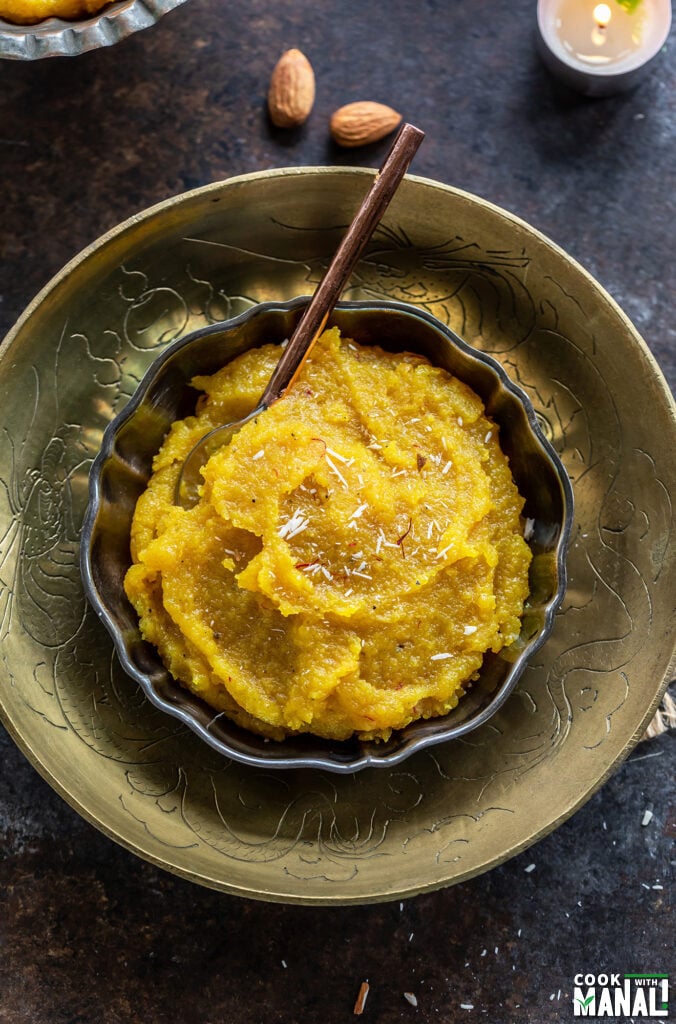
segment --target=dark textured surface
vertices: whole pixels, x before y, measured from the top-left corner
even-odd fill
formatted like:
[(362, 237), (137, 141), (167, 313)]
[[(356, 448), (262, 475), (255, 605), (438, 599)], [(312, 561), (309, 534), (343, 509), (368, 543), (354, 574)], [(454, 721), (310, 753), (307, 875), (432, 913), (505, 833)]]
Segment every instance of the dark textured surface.
[[(676, 347), (671, 307), (674, 293), (674, 64), (667, 54), (634, 94), (591, 103), (566, 92), (549, 78), (534, 55), (534, 6), (530, 0), (370, 4), (333, 0), (320, 4), (193, 0), (152, 28), (111, 49), (72, 60), (3, 65), (0, 98), (0, 334), (8, 329), (30, 299), (71, 256), (118, 221), (173, 193), (233, 174), (282, 165), (380, 162), (387, 143), (343, 155), (328, 140), (326, 123), (333, 108), (358, 97), (389, 102), (429, 133), (414, 170), (477, 193), (523, 217), (571, 253), (604, 284), (641, 331), (673, 386), (676, 382)], [(578, 970), (667, 971), (673, 964), (674, 929), (668, 903), (676, 822), (673, 736), (645, 743), (576, 817), (524, 855), (468, 884), (400, 904), (340, 910), (270, 907), (201, 890), (139, 861), (97, 833), (59, 800), (3, 734), (0, 792), (0, 1023), (94, 1024), (178, 1021), (199, 1024), (349, 1020), (361, 980), (371, 981), (363, 1021), (486, 1019), (496, 1023), (572, 1021), (572, 977)], [(307, 126), (290, 134), (269, 128), (263, 107), (268, 75), (281, 50), (295, 44), (309, 54), (319, 75), (315, 110)], [(417, 1010), (403, 999), (404, 990), (417, 995)], [(645, 808), (655, 813), (648, 826), (640, 826)]]

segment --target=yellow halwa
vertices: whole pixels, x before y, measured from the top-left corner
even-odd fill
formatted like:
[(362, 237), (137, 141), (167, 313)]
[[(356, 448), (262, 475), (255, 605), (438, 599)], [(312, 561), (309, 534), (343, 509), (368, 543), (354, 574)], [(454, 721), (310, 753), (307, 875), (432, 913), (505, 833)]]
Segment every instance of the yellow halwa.
[(68, 20), (75, 20), (88, 17), (107, 5), (112, 0), (0, 0), (0, 17), (16, 24), (34, 24), (52, 17)]
[(174, 424), (155, 460), (153, 474), (136, 507), (132, 530), (132, 565), (125, 580), (125, 589), (139, 616), (143, 637), (156, 646), (174, 678), (247, 729), (275, 739), (303, 731), (340, 741), (356, 733), (362, 738), (384, 738), (416, 719), (442, 715), (454, 707), (481, 666), (484, 654), (510, 644), (519, 634), (531, 555), (524, 539), (520, 515), (523, 504), (498, 441), (498, 427), (485, 415), (481, 400), (466, 385), (418, 356), (359, 346), (332, 329), (322, 335), (296, 383), (281, 400), (248, 424), (206, 463), (201, 501), (189, 511), (172, 504), (178, 469), (192, 446), (213, 426), (240, 418), (256, 406), (281, 352), (272, 345), (244, 353), (213, 376), (192, 382), (205, 393), (196, 415)]

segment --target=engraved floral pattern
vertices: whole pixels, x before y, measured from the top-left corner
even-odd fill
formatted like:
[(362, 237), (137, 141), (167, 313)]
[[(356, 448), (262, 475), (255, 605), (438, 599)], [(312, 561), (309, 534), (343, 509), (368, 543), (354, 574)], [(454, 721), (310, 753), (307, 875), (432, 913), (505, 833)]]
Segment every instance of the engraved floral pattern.
[(4, 372), (22, 396), (4, 419), (0, 487), (0, 642), (8, 705), (36, 736), (42, 731), (103, 763), (125, 821), (125, 841), (188, 871), (186, 857), (228, 886), (228, 864), (250, 866), (273, 892), (344, 894), (376, 892), (378, 864), (388, 863), (388, 875), (438, 885), (486, 860), (487, 837), (510, 827), (523, 811), (520, 789), (569, 750), (593, 758), (613, 734), (633, 689), (642, 685), (636, 667), (652, 629), (674, 512), (655, 451), (629, 437), (628, 417), (599, 360), (600, 328), (583, 301), (549, 273), (539, 271), (523, 237), (513, 250), (458, 236), (417, 244), (410, 224), (385, 227), (372, 240), (354, 275), (348, 298), (385, 297), (418, 304), (438, 316), (471, 342), (497, 356), (532, 399), (545, 431), (564, 459), (576, 492), (576, 527), (569, 561), (570, 587), (552, 638), (534, 659), (509, 703), (487, 727), (455, 743), (418, 755), (400, 769), (370, 771), (346, 777), (311, 772), (273, 773), (246, 769), (216, 755), (182, 726), (153, 708), (115, 661), (107, 635), (85, 603), (78, 568), (78, 538), (87, 498), (87, 473), (108, 421), (121, 409), (157, 350), (198, 326), (235, 315), (257, 301), (311, 291), (341, 228), (311, 227), (268, 216), (256, 246), (227, 231), (172, 235), (154, 250), (147, 246), (110, 271), (101, 292), (106, 310), (99, 323), (86, 314), (85, 300), (58, 324), (58, 334), (35, 356)]

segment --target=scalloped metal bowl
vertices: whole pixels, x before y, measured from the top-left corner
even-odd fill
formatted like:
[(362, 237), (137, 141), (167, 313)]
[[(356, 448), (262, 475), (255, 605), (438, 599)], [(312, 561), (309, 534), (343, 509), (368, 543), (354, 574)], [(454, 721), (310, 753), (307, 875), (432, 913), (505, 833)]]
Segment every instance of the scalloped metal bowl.
[(161, 17), (188, 0), (119, 0), (110, 4), (91, 17), (70, 21), (57, 18), (49, 18), (32, 25), (14, 24), (0, 18), (0, 57), (19, 60), (30, 60), (59, 56), (74, 56), (96, 49), (112, 45), (143, 29), (155, 24)]
[(524, 515), (534, 522), (529, 541), (534, 555), (530, 572), (530, 593), (517, 642), (497, 655), (486, 655), (479, 679), (455, 709), (445, 717), (412, 723), (383, 743), (352, 741), (337, 744), (310, 736), (289, 737), (280, 743), (269, 742), (236, 726), (182, 687), (168, 674), (156, 650), (141, 638), (136, 614), (124, 594), (123, 580), (130, 563), (130, 527), (135, 505), (150, 476), (152, 460), (172, 422), (194, 411), (197, 392), (188, 384), (195, 374), (211, 374), (245, 350), (289, 337), (307, 300), (302, 298), (285, 303), (263, 303), (230, 321), (210, 325), (180, 339), (153, 363), (127, 407), (108, 427), (90, 475), (90, 502), (82, 533), (81, 566), (87, 596), (112, 637), (122, 664), (155, 705), (184, 722), (216, 751), (249, 765), (281, 768), (314, 767), (347, 774), (368, 766), (392, 767), (416, 751), (461, 736), (481, 726), (506, 702), (530, 656), (546, 640), (565, 589), (565, 558), (573, 514), (572, 488), (561, 462), (541, 432), (529, 400), (494, 359), (471, 348), (429, 313), (395, 302), (339, 303), (329, 320), (345, 335), (365, 344), (379, 343), (394, 351), (415, 350), (466, 382), (482, 397), (488, 413), (501, 427), (501, 445), (509, 458), (514, 478), (525, 500)]

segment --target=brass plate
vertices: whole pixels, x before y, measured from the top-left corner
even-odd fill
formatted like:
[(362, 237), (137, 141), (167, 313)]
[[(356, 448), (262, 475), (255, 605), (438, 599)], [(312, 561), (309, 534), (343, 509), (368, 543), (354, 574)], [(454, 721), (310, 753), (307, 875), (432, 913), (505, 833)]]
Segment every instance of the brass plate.
[(416, 303), (446, 322), (469, 342), (497, 357), (527, 393), (573, 481), (577, 513), (569, 559), (569, 590), (551, 637), (529, 666), (509, 702), (487, 726), (467, 737), (415, 755), (404, 766), (341, 777), (307, 769), (282, 773), (250, 769), (221, 758), (179, 724), (154, 708), (116, 664), (109, 636), (85, 603), (78, 567), (78, 536), (87, 500), (87, 474), (106, 425), (128, 399), (145, 368), (167, 342), (209, 322), (233, 316), (259, 300), (284, 299), (311, 291), (373, 172), (326, 168), (274, 171), (237, 178), (169, 200), (110, 232), (65, 268), (31, 305), (0, 349), (0, 666), (3, 721), (36, 768), (73, 807), (123, 846), (193, 881), (254, 898), (313, 904), (346, 904), (392, 899), (457, 882), (494, 866), (549, 832), (590, 796), (635, 744), (660, 699), (670, 670), (676, 563), (669, 541), (675, 489), (676, 409), (657, 367), (631, 324), (595, 281), (559, 249), (524, 223), (475, 197), (423, 179), (407, 179), (356, 271), (346, 299), (386, 298)]

